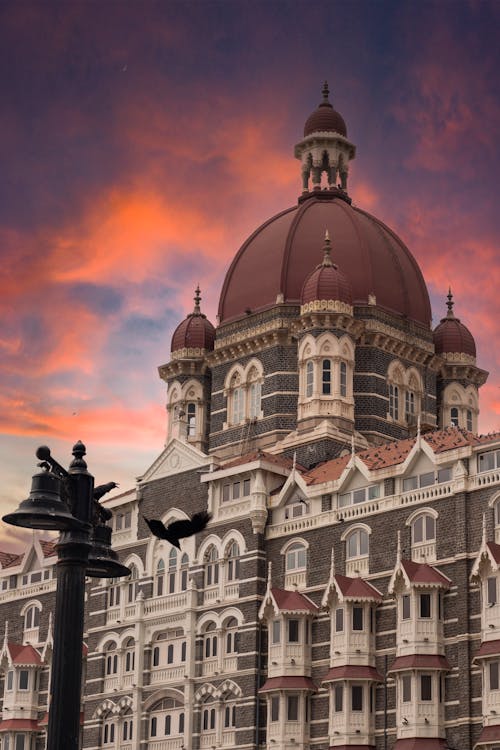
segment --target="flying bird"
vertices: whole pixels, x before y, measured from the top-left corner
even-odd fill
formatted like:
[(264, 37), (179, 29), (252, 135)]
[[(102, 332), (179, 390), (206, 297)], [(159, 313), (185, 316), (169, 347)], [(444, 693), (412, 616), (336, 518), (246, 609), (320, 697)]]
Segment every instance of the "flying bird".
[(179, 520), (173, 522), (166, 527), (160, 520), (143, 518), (153, 534), (160, 539), (164, 539), (180, 550), (179, 539), (191, 536), (205, 529), (212, 517), (210, 513), (203, 511), (193, 515), (191, 519)]
[(98, 500), (113, 489), (119, 486), (116, 482), (109, 482), (108, 483), (95, 487), (93, 491), (93, 496), (94, 500)]

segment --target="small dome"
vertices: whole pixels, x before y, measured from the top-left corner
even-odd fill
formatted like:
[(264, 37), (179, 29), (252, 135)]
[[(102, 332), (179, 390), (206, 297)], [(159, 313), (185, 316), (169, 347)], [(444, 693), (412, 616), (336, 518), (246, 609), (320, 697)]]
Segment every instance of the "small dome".
[(329, 94), (328, 85), (326, 81), (323, 87), (323, 100), (318, 107), (308, 118), (304, 127), (304, 137), (316, 132), (321, 132), (328, 131), (338, 133), (345, 137), (347, 136), (347, 130), (345, 122), (341, 115), (334, 109), (328, 98)]
[(213, 350), (215, 335), (215, 330), (212, 324), (200, 310), (200, 289), (197, 287), (194, 300), (195, 304), (193, 313), (189, 314), (177, 327), (172, 337), (171, 348), (172, 353), (185, 349), (194, 350)]
[(458, 353), (466, 354), (474, 358), (476, 357), (476, 348), (474, 338), (466, 326), (459, 319), (454, 316), (453, 309), (453, 296), (450, 289), (448, 296), (448, 312), (446, 317), (442, 319), (434, 331), (434, 338), (435, 350), (437, 354)]
[(324, 255), (323, 262), (314, 269), (306, 279), (303, 285), (301, 295), (301, 304), (304, 305), (314, 301), (329, 300), (340, 301), (352, 306), (352, 292), (350, 283), (346, 275), (332, 262), (330, 254), (331, 250), (331, 245), (328, 230), (325, 235)]

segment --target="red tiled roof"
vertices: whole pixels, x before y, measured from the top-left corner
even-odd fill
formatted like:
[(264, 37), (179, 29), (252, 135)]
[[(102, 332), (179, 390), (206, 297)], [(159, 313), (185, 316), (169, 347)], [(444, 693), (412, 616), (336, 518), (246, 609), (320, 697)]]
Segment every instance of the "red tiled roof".
[(401, 564), (405, 571), (410, 582), (417, 584), (434, 584), (443, 586), (448, 588), (451, 585), (449, 579), (432, 566), (425, 563), (418, 563), (408, 560), (402, 560)]
[(393, 750), (447, 750), (448, 746), (445, 740), (440, 738), (409, 738), (407, 739), (401, 739), (397, 741), (393, 747)]
[(475, 657), (476, 659), (485, 657), (491, 655), (500, 655), (500, 640), (494, 640), (481, 643), (479, 650)]
[(487, 541), (487, 546), (493, 558), (497, 564), (500, 564), (500, 545), (499, 545), (494, 542), (489, 541), (488, 543)]
[(20, 554), (16, 554), (7, 552), (0, 551), (0, 567), (3, 569), (16, 566), (21, 562), (24, 556), (24, 553)]
[(8, 647), (10, 655), (14, 664), (27, 665), (38, 665), (42, 663), (41, 657), (38, 651), (30, 645), (21, 645), (13, 643), (8, 643)]
[(445, 656), (430, 654), (417, 654), (407, 656), (397, 657), (391, 666), (389, 672), (401, 671), (411, 669), (419, 669), (442, 670), (450, 671), (451, 667)]
[(378, 601), (382, 601), (382, 595), (370, 584), (361, 578), (357, 577), (353, 578), (341, 575), (335, 575), (335, 580), (344, 597), (358, 600), (367, 598), (374, 599)]
[(282, 677), (269, 678), (259, 690), (259, 692), (263, 692), (281, 689), (295, 689), (316, 691), (317, 689), (314, 683), (309, 677), (301, 676), (280, 676)]
[[(48, 725), (49, 716), (50, 715), (46, 712), (42, 718), (38, 723), (38, 727), (44, 727)], [(80, 714), (80, 725), (84, 725), (84, 713), (83, 710)]]
[(4, 720), (0, 722), (0, 732), (15, 730), (36, 731), (38, 727), (38, 723), (37, 720), (26, 719), (10, 719)]
[[(431, 447), (435, 453), (440, 453), (469, 445), (476, 446), (500, 440), (500, 432), (477, 436), (461, 427), (450, 427), (445, 429), (425, 433), (421, 436)], [(416, 438), (392, 441), (357, 453), (357, 457), (366, 465), (369, 470), (378, 470), (403, 463), (415, 444)], [(333, 459), (317, 466), (304, 474), (304, 480), (309, 484), (318, 484), (339, 479), (347, 465), (351, 457), (350, 453), (341, 457)]]
[(55, 546), (57, 542), (56, 540), (40, 540), (40, 546), (42, 550), (45, 557), (51, 557), (57, 555), (57, 550), (56, 552)]
[(349, 665), (330, 668), (328, 672), (322, 680), (322, 682), (329, 682), (344, 679), (356, 679), (383, 682), (383, 677), (379, 674), (375, 668), (369, 666)]
[(491, 725), (483, 728), (480, 736), (477, 744), (483, 743), (492, 742), (500, 740), (500, 725)]
[(318, 608), (308, 597), (296, 591), (290, 591), (276, 588), (272, 588), (271, 593), (275, 600), (278, 607), (281, 611), (307, 611), (316, 612)]

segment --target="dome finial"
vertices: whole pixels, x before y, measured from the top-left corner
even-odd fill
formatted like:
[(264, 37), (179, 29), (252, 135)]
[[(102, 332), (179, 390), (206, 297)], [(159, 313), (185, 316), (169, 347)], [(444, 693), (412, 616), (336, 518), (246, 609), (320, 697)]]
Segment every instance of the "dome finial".
[(448, 308), (447, 317), (454, 317), (453, 308), (454, 304), (452, 290), (451, 292), (451, 287), (450, 285), (447, 297), (447, 303), (446, 303)]
[(334, 266), (333, 262), (331, 258), (331, 242), (329, 232), (326, 228), (325, 234), (323, 250), (324, 254), (322, 265), (325, 266)]
[(200, 313), (200, 304), (201, 300), (200, 289), (199, 284), (198, 284), (195, 291), (195, 295), (194, 300), (195, 304), (194, 309), (194, 313)]
[(328, 81), (325, 80), (322, 89), (323, 101), (325, 104), (329, 104), (329, 90)]

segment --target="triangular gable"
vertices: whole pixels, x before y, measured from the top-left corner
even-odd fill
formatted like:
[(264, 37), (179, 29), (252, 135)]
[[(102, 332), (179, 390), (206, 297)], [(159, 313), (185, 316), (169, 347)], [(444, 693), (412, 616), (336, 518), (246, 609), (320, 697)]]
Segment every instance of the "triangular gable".
[(483, 577), (484, 568), (488, 569), (489, 566), (494, 573), (500, 569), (500, 545), (493, 542), (486, 541), (483, 534), (482, 543), (476, 557), (471, 571), (470, 578), (472, 580), (477, 580)]
[(214, 462), (214, 458), (202, 452), (193, 446), (185, 443), (173, 437), (167, 444), (165, 448), (153, 463), (138, 480), (140, 484), (158, 479), (209, 466), (213, 466)]
[(294, 470), (287, 479), (285, 483), (277, 495), (271, 497), (271, 507), (274, 509), (285, 505), (294, 492), (298, 491), (304, 498), (308, 498), (307, 488), (307, 484), (299, 472)]

